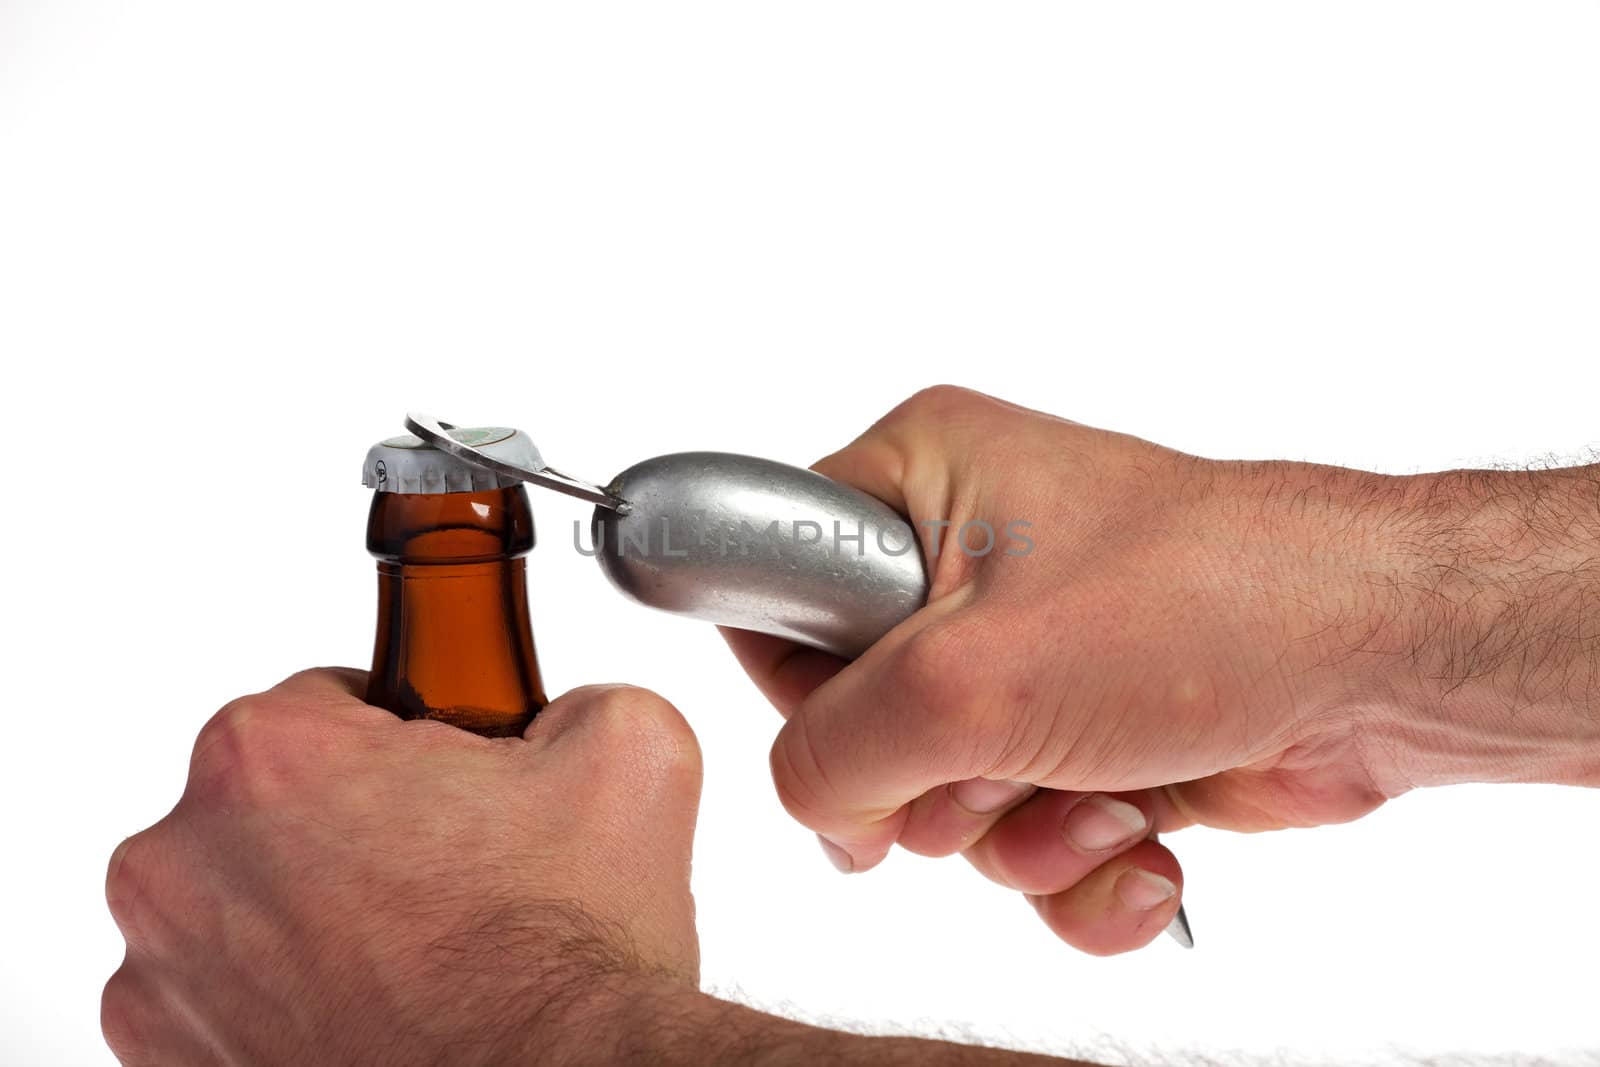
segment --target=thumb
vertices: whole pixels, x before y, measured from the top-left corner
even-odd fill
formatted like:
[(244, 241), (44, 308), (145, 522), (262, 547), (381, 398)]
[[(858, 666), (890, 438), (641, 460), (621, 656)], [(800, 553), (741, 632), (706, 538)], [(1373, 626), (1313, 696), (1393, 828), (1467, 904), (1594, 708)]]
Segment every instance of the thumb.
[(649, 812), (652, 806), (667, 803), (686, 809), (691, 827), (702, 781), (702, 758), (696, 736), (678, 709), (655, 692), (628, 685), (591, 685), (574, 689), (546, 705), (524, 732), (529, 772), (547, 781), (554, 775), (570, 781), (591, 803), (613, 803), (630, 812)]

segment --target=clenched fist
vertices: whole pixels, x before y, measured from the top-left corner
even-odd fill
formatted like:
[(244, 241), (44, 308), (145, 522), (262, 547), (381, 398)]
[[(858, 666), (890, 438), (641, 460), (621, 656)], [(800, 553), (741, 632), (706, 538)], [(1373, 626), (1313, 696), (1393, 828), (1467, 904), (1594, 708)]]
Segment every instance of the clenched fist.
[(700, 784), (698, 744), (676, 709), (647, 691), (622, 686), (577, 689), (549, 705), (521, 738), (489, 740), (431, 721), (404, 721), (361, 701), (365, 675), (351, 670), (313, 670), (228, 705), (207, 724), (196, 741), (187, 787), (172, 813), (119, 846), (110, 862), (106, 898), (128, 945), (125, 961), (104, 989), (102, 1017), (106, 1039), (125, 1064), (202, 1064), (595, 1062), (619, 1057), (649, 1038), (632, 1027), (638, 1004), (697, 989), (698, 953), (689, 885), (690, 851)]

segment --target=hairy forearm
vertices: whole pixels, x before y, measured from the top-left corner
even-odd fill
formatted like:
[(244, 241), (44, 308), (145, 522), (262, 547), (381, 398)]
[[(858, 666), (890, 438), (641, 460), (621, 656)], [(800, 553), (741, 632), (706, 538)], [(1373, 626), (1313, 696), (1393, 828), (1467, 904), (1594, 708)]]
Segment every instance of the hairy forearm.
[(1266, 519), (1261, 527), (1288, 546), (1284, 589), (1306, 609), (1292, 641), (1301, 652), (1298, 673), (1314, 709), (1359, 715), (1370, 744), (1394, 756), (1386, 791), (1453, 781), (1538, 781), (1600, 786), (1600, 465), (1541, 471), (1458, 471), (1398, 478), (1302, 464), (1251, 465), (1250, 478)]
[(1396, 522), (1395, 546), (1410, 562), (1397, 568), (1397, 598), (1407, 617), (1422, 682), (1414, 709), (1417, 724), (1446, 732), (1479, 732), (1483, 759), (1476, 777), (1491, 780), (1541, 780), (1600, 786), (1600, 466), (1541, 471), (1458, 471), (1406, 479), (1410, 518)]
[(822, 1064), (925, 1065), (932, 1067), (1023, 1067), (1028, 1064), (1055, 1067), (1088, 1067), (1080, 1062), (915, 1037), (857, 1035), (799, 1023), (689, 990), (663, 989), (636, 993), (629, 999), (613, 1062), (633, 1062), (666, 1065), (746, 1064), (767, 1067)]
[[(676, 1067), (712, 1067), (723, 1064), (760, 1067), (843, 1065), (958, 1067), (1096, 1067), (1093, 1062), (912, 1037), (858, 1035), (795, 1022), (688, 989), (635, 982), (619, 1003), (603, 1015), (604, 1026), (592, 1027), (599, 1019), (577, 1022), (574, 1032), (588, 1035), (566, 1055), (535, 1057), (530, 1062), (635, 1063)], [(1405, 1057), (1403, 1062), (1421, 1067), (1532, 1067), (1537, 1064), (1600, 1065), (1600, 1054), (1576, 1051), (1549, 1059), (1518, 1054), (1501, 1056), (1454, 1053)], [(1118, 1062), (1217, 1067), (1252, 1064), (1258, 1061), (1241, 1055), (1220, 1055), (1195, 1052), (1159, 1056), (1128, 1050), (1113, 1053)], [(1303, 1060), (1281, 1052), (1270, 1059), (1281, 1066)], [(1303, 1062), (1323, 1062), (1327, 1057), (1307, 1056)]]

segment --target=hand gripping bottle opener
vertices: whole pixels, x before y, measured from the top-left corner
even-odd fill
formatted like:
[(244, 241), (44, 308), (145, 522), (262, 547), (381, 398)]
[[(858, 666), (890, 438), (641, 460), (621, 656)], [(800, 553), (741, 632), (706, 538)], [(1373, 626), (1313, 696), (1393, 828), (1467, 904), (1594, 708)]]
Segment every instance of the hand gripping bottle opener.
[[(458, 427), (413, 411), (404, 426), (429, 445), (475, 467), (595, 503), (592, 527), (596, 560), (619, 591), (643, 605), (717, 624), (771, 634), (851, 660), (926, 603), (929, 582), (918, 541), (908, 521), (873, 496), (809, 470), (752, 456), (714, 452), (686, 452), (653, 457), (627, 468), (602, 488), (550, 468), (526, 434), (515, 430), (509, 446), (476, 447), (451, 434)], [(1193, 944), (1185, 912), (1180, 908), (1167, 931), (1186, 948)]]

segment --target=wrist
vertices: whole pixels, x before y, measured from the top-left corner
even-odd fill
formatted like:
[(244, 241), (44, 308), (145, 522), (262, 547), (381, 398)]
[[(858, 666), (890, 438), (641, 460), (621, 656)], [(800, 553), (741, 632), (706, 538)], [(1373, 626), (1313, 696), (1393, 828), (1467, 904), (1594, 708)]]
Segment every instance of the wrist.
[(662, 1067), (702, 1067), (707, 1064), (726, 1063), (780, 1065), (838, 1059), (821, 1053), (841, 1035), (715, 998), (692, 988), (645, 980), (634, 983), (617, 1002), (609, 1020), (610, 1042), (602, 1047), (610, 1054), (590, 1061), (648, 1063)]
[(1461, 781), (1529, 781), (1600, 786), (1600, 472), (1593, 468), (1562, 471), (1464, 471), (1397, 477), (1301, 464), (1275, 464), (1254, 478), (1255, 499), (1268, 501), (1266, 525), (1278, 535), (1282, 585), (1295, 605), (1291, 641), (1299, 650), (1291, 669), (1308, 715), (1343, 715), (1358, 728), (1384, 791)]
[[(484, 1062), (573, 1064), (625, 1062), (640, 1043), (648, 1005), (682, 996), (685, 1004), (699, 996), (695, 984), (698, 963), (642, 954), (632, 931), (596, 917), (574, 900), (515, 908), (460, 941), (439, 944), (449, 955), (441, 966), (454, 981), (456, 1024), (448, 1035), (453, 1042), (486, 1042)], [(469, 986), (461, 980), (465, 974), (478, 979)]]
[(712, 999), (694, 988), (634, 970), (609, 970), (570, 974), (559, 990), (520, 998), (533, 1014), (506, 1020), (498, 1027), (507, 1037), (496, 1049), (493, 1062), (570, 1064), (647, 1062), (669, 1066), (681, 1061), (674, 1051), (686, 1036), (699, 1030)]

